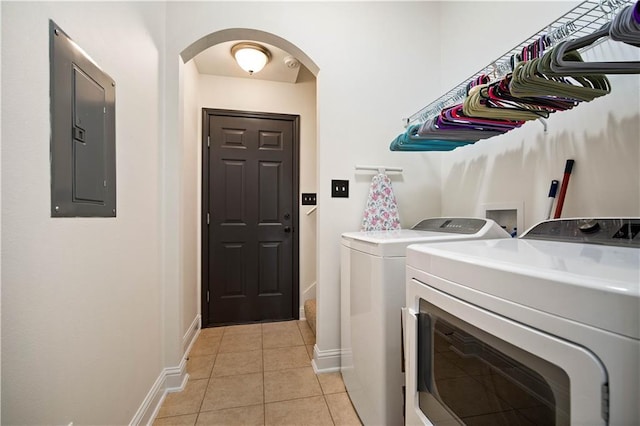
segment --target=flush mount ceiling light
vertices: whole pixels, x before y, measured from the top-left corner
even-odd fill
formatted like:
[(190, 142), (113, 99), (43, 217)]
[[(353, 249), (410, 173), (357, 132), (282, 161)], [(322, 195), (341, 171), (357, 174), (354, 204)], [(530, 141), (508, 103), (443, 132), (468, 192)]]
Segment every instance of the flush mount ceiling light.
[(231, 53), (240, 67), (251, 75), (262, 70), (269, 61), (271, 57), (269, 50), (257, 43), (243, 42), (235, 45), (231, 48)]

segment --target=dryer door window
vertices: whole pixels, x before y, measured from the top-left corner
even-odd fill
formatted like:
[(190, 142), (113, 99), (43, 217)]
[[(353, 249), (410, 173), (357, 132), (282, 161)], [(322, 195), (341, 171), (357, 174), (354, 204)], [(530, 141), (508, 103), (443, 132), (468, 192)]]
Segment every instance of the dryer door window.
[[(495, 425), (569, 425), (569, 377), (562, 369), (534, 355), (529, 354), (506, 342), (487, 336), (477, 328), (460, 321), (449, 321), (433, 314), (433, 307), (418, 316), (420, 359), (426, 361), (430, 358), (431, 369), (423, 362), (419, 372), (420, 405), (423, 410), (428, 412), (436, 425), (442, 420), (460, 420), (464, 423), (474, 424), (478, 422)], [(437, 415), (432, 405), (440, 405), (445, 413)]]
[(428, 297), (421, 298), (418, 319), (417, 387), (420, 410), (435, 425), (469, 424), (514, 425), (537, 425), (606, 424), (606, 400), (601, 393), (607, 381), (606, 373), (599, 360), (590, 352), (578, 346), (481, 309), (426, 285)]

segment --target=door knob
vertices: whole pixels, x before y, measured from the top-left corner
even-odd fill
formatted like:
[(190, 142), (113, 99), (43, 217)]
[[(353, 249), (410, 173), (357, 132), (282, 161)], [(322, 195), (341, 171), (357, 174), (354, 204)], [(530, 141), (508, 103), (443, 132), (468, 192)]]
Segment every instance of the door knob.
[(286, 233), (290, 233), (291, 231), (291, 227), (287, 226), (284, 227), (284, 232)]

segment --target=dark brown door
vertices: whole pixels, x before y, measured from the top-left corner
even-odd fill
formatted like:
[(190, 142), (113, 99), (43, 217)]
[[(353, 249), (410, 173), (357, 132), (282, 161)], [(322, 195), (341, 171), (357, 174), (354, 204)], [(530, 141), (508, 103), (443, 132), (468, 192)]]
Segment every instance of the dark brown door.
[(261, 321), (293, 319), (298, 317), (298, 245), (297, 240), (298, 210), (297, 206), (298, 180), (298, 116), (208, 109), (203, 109), (203, 245), (202, 303), (203, 326), (244, 323)]

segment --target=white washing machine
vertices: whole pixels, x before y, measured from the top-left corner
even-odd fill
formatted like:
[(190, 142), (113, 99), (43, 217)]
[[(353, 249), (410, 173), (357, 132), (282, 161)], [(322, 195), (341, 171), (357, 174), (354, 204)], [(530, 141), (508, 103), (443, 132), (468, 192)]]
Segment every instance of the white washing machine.
[(405, 259), (406, 247), (411, 244), (444, 241), (467, 240), (485, 238), (510, 238), (509, 234), (490, 219), (470, 218), (431, 218), (422, 221), (409, 230), (356, 232), (342, 234), (341, 258), (341, 370), (347, 391), (360, 418), (365, 425), (380, 425), (391, 426), (403, 424), (403, 371), (401, 325), (401, 309), (404, 305), (405, 283)]
[(409, 246), (407, 250), (405, 329), (406, 380), (406, 419), (408, 425), (492, 424), (501, 425), (640, 425), (639, 393), (640, 389), (640, 219), (607, 219), (562, 219), (543, 222), (533, 227), (519, 239), (478, 241)]

